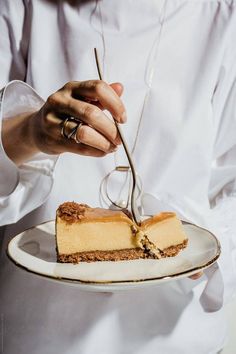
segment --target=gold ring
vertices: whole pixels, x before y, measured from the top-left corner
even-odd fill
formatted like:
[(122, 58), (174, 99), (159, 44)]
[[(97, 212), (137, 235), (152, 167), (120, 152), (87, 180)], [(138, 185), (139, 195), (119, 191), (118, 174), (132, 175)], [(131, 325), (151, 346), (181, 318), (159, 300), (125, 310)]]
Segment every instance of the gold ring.
[[(84, 124), (81, 121), (73, 117), (69, 117), (62, 121), (61, 131), (61, 135), (63, 138), (70, 139), (74, 139), (76, 143), (80, 143), (80, 142), (77, 138), (77, 133), (78, 129)], [(76, 123), (76, 124), (68, 133), (68, 123), (70, 123), (71, 122)]]
[(80, 129), (83, 124), (82, 122), (78, 122), (80, 123), (75, 127), (71, 136), (71, 138), (78, 144), (82, 142), (77, 138), (77, 133), (79, 129)]

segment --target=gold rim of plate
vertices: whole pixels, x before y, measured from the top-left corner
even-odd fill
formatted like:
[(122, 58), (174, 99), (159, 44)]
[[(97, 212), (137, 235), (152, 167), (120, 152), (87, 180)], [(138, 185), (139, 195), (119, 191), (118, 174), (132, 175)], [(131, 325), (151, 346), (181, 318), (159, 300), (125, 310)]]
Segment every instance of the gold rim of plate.
[[(204, 228), (192, 223), (186, 221), (180, 220), (185, 225), (190, 225), (198, 228), (207, 232), (212, 236), (216, 243), (217, 249), (216, 255), (211, 259), (209, 261), (202, 264), (196, 267), (183, 271), (173, 274), (160, 276), (151, 278), (147, 278), (134, 280), (129, 280), (99, 281), (88, 281), (56, 276), (48, 275), (36, 272), (19, 263), (11, 257), (8, 251), (10, 244), (14, 238), (14, 237), (9, 241), (7, 246), (6, 253), (9, 259), (18, 267), (30, 273), (35, 274), (40, 277), (47, 278), (48, 280), (52, 280), (64, 283), (68, 283), (93, 285), (101, 286), (106, 285), (116, 285), (140, 283), (155, 282), (155, 281), (176, 278), (186, 275), (186, 276), (190, 276), (209, 267), (211, 265), (215, 263), (219, 257), (221, 253), (221, 246), (219, 241), (215, 235), (210, 231)], [(42, 223), (32, 227), (25, 229), (22, 233), (33, 229), (39, 226), (51, 222), (55, 220), (49, 220)], [(155, 260), (159, 262), (159, 259)], [(18, 233), (15, 237), (19, 235)]]

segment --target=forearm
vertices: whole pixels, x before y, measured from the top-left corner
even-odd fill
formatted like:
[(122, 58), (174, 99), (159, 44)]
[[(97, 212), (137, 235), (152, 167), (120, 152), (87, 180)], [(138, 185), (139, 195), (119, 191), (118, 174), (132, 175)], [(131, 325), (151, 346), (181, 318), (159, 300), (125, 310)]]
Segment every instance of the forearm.
[(6, 153), (11, 160), (17, 165), (19, 165), (25, 162), (31, 158), (39, 151), (37, 147), (34, 143), (32, 136), (32, 127), (31, 120), (33, 119), (34, 113), (25, 113), (2, 121), (2, 142)]

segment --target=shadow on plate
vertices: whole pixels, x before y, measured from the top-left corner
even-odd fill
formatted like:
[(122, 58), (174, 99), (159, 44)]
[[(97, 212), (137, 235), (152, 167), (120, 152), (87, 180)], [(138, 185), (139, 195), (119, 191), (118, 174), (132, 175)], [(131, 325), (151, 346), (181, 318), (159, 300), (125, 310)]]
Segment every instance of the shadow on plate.
[(56, 262), (56, 257), (55, 240), (50, 233), (48, 233), (42, 230), (36, 228), (33, 233), (29, 231), (25, 232), (25, 233), (20, 240), (18, 245), (21, 250), (33, 256), (45, 261), (50, 262)]

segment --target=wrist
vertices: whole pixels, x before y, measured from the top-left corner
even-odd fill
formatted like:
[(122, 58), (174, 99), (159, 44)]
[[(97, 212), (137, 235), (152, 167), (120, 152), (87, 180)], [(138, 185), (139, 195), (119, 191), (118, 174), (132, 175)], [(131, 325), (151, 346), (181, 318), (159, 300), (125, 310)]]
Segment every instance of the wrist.
[(37, 154), (37, 153), (41, 152), (38, 146), (37, 145), (35, 137), (36, 137), (36, 133), (34, 133), (38, 130), (37, 119), (37, 113), (39, 112), (33, 112), (35, 113), (28, 114), (27, 117), (25, 117), (24, 125), (22, 127), (22, 133), (21, 131), (23, 138), (24, 136), (26, 137), (24, 143), (28, 150), (31, 155)]
[(28, 160), (34, 155), (39, 152), (34, 142), (32, 131), (32, 120), (35, 113), (25, 113), (9, 119), (3, 120), (2, 125), (2, 140), (5, 151), (8, 156), (16, 165), (20, 165)]

